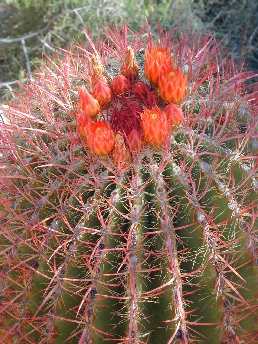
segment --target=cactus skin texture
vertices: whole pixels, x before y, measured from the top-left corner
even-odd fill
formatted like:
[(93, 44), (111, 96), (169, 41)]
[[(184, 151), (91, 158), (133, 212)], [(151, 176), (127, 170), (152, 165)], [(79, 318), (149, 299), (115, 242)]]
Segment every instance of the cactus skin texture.
[[(0, 335), (1, 343), (59, 344), (64, 343), (94, 344), (105, 343), (258, 343), (258, 288), (257, 151), (258, 145), (257, 122), (257, 83), (247, 84), (248, 79), (255, 80), (253, 73), (238, 69), (228, 57), (223, 59), (215, 39), (193, 35), (176, 37), (173, 32), (165, 34), (160, 28), (158, 43), (153, 41), (148, 24), (136, 35), (125, 25), (122, 30), (106, 28), (107, 41), (94, 44), (86, 34), (88, 47), (72, 47), (52, 60), (47, 58), (33, 81), (28, 81), (6, 112), (8, 123), (1, 123), (0, 216), (1, 224)], [(144, 141), (141, 118), (153, 108), (162, 113), (168, 103), (160, 97), (158, 86), (150, 83), (145, 76), (144, 66), (145, 54), (154, 44), (173, 58), (169, 63), (187, 84), (187, 92), (172, 90), (181, 97), (180, 102), (170, 108), (176, 108), (179, 115), (183, 112), (183, 121), (176, 119), (170, 130), (164, 116), (166, 138), (153, 145)], [(124, 78), (119, 76), (118, 90), (95, 117), (91, 118), (78, 107), (78, 87), (85, 86), (90, 94), (98, 82), (110, 85), (117, 75), (125, 75), (131, 86), (124, 87)], [(114, 148), (110, 153), (99, 156), (92, 152), (87, 144), (87, 133), (92, 122), (107, 121), (114, 132)], [(155, 130), (163, 130), (160, 124), (150, 131), (156, 135)], [(159, 68), (162, 74), (167, 68)]]

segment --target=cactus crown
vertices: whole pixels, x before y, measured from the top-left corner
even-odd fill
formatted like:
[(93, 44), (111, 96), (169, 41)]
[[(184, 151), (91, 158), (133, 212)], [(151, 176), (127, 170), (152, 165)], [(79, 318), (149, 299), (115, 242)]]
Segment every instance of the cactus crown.
[(198, 343), (258, 343), (257, 267), (258, 263), (257, 234), (257, 146), (257, 92), (254, 84), (247, 85), (247, 80), (254, 77), (253, 73), (238, 69), (228, 57), (223, 58), (214, 37), (165, 34), (160, 28), (158, 41), (154, 43), (148, 24), (135, 34), (125, 25), (122, 30), (106, 28), (107, 41), (94, 44), (87, 34), (88, 48), (78, 46), (62, 52), (63, 56), (45, 60), (34, 81), (29, 80), (6, 113), (8, 123), (0, 123), (1, 159), (0, 171), (1, 271), (0, 289), (1, 315), (0, 338), (5, 343)]

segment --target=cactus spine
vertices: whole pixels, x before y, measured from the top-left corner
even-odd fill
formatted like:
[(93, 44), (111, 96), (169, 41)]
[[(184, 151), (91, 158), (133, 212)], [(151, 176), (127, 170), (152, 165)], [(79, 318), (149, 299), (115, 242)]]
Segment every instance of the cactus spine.
[(3, 343), (131, 343), (258, 343), (257, 267), (258, 263), (257, 234), (258, 223), (257, 216), (257, 92), (254, 84), (248, 86), (246, 81), (254, 77), (252, 73), (239, 70), (227, 57), (224, 61), (214, 38), (189, 37), (179, 38), (160, 32), (158, 42), (154, 45), (148, 25), (135, 35), (126, 26), (120, 31), (107, 29), (107, 42), (94, 45), (88, 36), (89, 48), (79, 47), (63, 52), (63, 57), (45, 61), (34, 82), (29, 80), (7, 112), (8, 123), (1, 123), (0, 216), (1, 223), (0, 338)]

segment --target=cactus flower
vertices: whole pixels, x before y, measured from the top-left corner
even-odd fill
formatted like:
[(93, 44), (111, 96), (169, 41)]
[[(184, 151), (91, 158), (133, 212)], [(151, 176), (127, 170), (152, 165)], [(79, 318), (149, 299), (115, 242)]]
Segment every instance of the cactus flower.
[(99, 80), (94, 87), (92, 91), (92, 96), (97, 99), (97, 100), (103, 109), (107, 108), (112, 98), (112, 90), (111, 88), (106, 82)]
[(182, 101), (185, 97), (187, 93), (187, 76), (183, 74), (177, 69), (172, 71), (168, 73), (160, 76), (158, 84), (159, 94), (160, 92), (160, 97), (169, 103), (178, 103)]
[(113, 91), (116, 95), (120, 95), (129, 91), (130, 89), (130, 83), (128, 79), (123, 75), (117, 75), (113, 80), (111, 84), (111, 86)]
[(77, 113), (76, 117), (77, 125), (77, 129), (79, 133), (84, 140), (86, 140), (87, 135), (87, 131), (90, 123), (93, 121), (85, 112), (81, 111)]
[(177, 126), (183, 122), (184, 118), (184, 116), (181, 108), (178, 106), (172, 103), (168, 105), (163, 109), (164, 113), (166, 113), (167, 117), (167, 119), (171, 124), (173, 126)]
[(173, 70), (174, 66), (174, 63), (172, 58), (171, 57), (169, 49), (167, 48), (152, 46), (150, 49), (145, 51), (145, 73), (148, 80), (152, 83), (156, 85), (157, 85), (159, 80), (160, 76), (167, 73), (172, 70)]
[(133, 94), (137, 97), (140, 98), (146, 95), (148, 91), (148, 88), (145, 82), (143, 81), (137, 81), (137, 82), (133, 84), (132, 89)]
[(128, 134), (127, 139), (127, 141), (129, 146), (132, 151), (140, 151), (143, 146), (144, 142), (143, 143), (143, 138), (140, 132), (135, 129), (134, 129)]
[(89, 147), (93, 153), (99, 156), (103, 156), (109, 154), (113, 148), (114, 147), (115, 139), (115, 135), (113, 131), (108, 122), (104, 121), (100, 121), (98, 122), (93, 122), (89, 124), (86, 134), (87, 143)]
[(78, 109), (84, 111), (87, 115), (91, 117), (95, 117), (100, 111), (100, 106), (98, 101), (91, 95), (90, 95), (85, 86), (79, 86), (78, 85), (77, 90), (79, 94)]
[(142, 129), (145, 141), (151, 145), (155, 146), (159, 146), (163, 144), (165, 141), (167, 137), (171, 132), (171, 126), (169, 122), (165, 113), (160, 110), (157, 106), (156, 106), (151, 109), (150, 110), (145, 108), (143, 112), (140, 116), (141, 116), (142, 124)]

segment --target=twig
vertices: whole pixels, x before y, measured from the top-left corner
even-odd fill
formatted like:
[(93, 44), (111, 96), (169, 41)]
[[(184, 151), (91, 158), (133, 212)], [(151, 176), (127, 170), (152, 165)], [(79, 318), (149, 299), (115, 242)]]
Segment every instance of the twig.
[(21, 40), (24, 56), (25, 54), (26, 63), (26, 67), (28, 75), (31, 80), (33, 80), (33, 78), (31, 70), (29, 57), (28, 55), (26, 46), (25, 41), (24, 39)]
[(44, 39), (39, 35), (41, 34), (37, 35), (37, 37), (39, 40), (45, 47), (54, 52), (61, 53), (56, 49), (51, 46), (51, 45), (44, 41)]
[(252, 45), (252, 41), (258, 31), (258, 26), (256, 26), (251, 35), (249, 39), (248, 40), (248, 45)]

